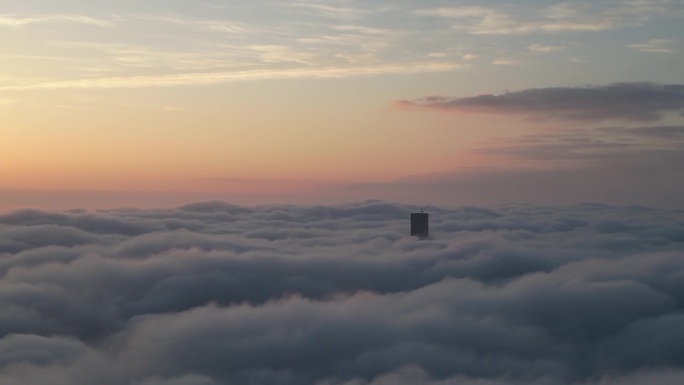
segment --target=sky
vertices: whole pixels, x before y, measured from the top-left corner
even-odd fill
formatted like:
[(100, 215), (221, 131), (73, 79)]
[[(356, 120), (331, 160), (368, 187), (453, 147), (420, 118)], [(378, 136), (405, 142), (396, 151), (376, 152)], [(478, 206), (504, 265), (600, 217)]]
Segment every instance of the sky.
[(352, 204), (239, 206), (217, 201), (190, 204), (174, 208), (54, 211), (25, 209), (0, 216), (0, 385), (120, 385), (638, 385), (645, 384), (678, 385), (684, 382), (684, 211), (587, 203), (562, 206), (515, 204), (487, 207), (432, 208), (430, 240), (409, 237), (407, 212), (417, 207), (372, 200)]
[(380, 199), (414, 204), (481, 205), (521, 202), (549, 204), (588, 202), (684, 209), (684, 0), (577, 1), (389, 1), (321, 0), (315, 1), (29, 0), (0, 3), (0, 211), (34, 206), (49, 209), (134, 207), (170, 207), (189, 202), (215, 199), (250, 205), (272, 203), (325, 204)]

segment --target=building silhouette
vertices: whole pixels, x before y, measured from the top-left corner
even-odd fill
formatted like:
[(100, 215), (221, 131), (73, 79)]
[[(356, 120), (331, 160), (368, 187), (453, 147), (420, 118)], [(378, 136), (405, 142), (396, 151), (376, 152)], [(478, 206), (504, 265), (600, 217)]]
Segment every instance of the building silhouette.
[(429, 235), (429, 214), (422, 211), (418, 213), (411, 213), (411, 228), (410, 232), (412, 236), (417, 236), (421, 239), (426, 239)]

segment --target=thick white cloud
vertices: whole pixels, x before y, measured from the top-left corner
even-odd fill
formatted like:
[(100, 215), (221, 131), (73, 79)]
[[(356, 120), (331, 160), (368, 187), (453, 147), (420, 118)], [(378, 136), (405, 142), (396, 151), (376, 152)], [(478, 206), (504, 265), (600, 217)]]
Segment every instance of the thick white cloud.
[(26, 209), (0, 217), (0, 384), (130, 384), (153, 385), (276, 384), (362, 385), (401, 384), (598, 384), (651, 382), (672, 383), (684, 379), (684, 315), (681, 310), (684, 299), (684, 222), (679, 211), (586, 204), (562, 207), (519, 205), (492, 207), (434, 208), (431, 212), (432, 239), (420, 241), (407, 235), (410, 207), (378, 201), (335, 206), (271, 205), (251, 208), (209, 201), (167, 210), (134, 210), (49, 212)]

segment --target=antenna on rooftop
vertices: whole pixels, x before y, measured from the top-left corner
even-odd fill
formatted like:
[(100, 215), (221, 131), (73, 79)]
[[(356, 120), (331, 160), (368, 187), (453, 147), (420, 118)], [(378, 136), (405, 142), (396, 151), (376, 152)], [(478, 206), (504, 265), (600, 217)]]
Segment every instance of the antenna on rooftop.
[(428, 209), (431, 205), (433, 203), (430, 203), (419, 211), (422, 213), (424, 213), (424, 211)]

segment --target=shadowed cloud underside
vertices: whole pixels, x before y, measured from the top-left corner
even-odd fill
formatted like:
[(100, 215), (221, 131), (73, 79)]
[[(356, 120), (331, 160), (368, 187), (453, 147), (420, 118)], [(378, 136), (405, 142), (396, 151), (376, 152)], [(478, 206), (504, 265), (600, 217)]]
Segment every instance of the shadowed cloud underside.
[(678, 84), (634, 83), (616, 83), (605, 86), (538, 88), (512, 92), (498, 95), (480, 95), (471, 97), (453, 98), (442, 96), (432, 96), (411, 101), (403, 100), (395, 102), (399, 108), (431, 109), (462, 112), (518, 114), (537, 118), (588, 121), (597, 121), (609, 119), (643, 122), (659, 121), (664, 113), (684, 113), (684, 85)]

